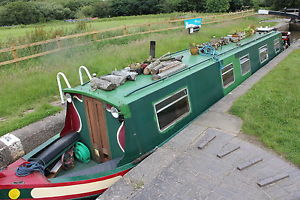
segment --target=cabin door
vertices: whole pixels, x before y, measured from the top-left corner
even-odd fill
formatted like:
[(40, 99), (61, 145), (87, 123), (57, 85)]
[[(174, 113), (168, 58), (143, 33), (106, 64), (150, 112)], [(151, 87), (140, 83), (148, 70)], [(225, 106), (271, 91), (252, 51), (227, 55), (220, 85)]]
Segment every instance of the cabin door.
[(96, 99), (88, 97), (84, 98), (86, 112), (87, 116), (87, 119), (89, 127), (91, 145), (90, 149), (94, 160), (99, 162), (103, 162), (109, 159), (110, 159), (110, 151), (108, 138), (107, 131), (105, 114), (104, 105), (102, 102)]

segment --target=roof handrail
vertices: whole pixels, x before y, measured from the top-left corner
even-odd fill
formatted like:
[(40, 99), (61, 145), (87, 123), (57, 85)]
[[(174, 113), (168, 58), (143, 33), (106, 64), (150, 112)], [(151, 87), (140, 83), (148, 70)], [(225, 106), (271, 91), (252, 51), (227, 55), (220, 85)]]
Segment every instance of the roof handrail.
[(62, 105), (63, 103), (64, 105), (65, 101), (63, 95), (61, 83), (60, 78), (60, 76), (63, 77), (64, 80), (68, 88), (71, 88), (71, 86), (64, 73), (60, 72), (57, 74), (57, 80), (60, 96)]
[(82, 70), (83, 69), (84, 69), (90, 81), (92, 79), (91, 75), (88, 69), (84, 66), (80, 66), (79, 68), (79, 72), (80, 84), (83, 85)]

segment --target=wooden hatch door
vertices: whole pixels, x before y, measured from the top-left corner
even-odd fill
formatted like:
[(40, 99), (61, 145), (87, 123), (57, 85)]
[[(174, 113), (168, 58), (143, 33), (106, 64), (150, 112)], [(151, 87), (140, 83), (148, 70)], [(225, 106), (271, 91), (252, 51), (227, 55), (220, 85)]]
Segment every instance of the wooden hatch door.
[(87, 118), (88, 123), (89, 127), (91, 146), (90, 148), (92, 153), (93, 159), (98, 162), (103, 162), (109, 159), (110, 159), (110, 151), (108, 138), (107, 131), (105, 113), (104, 106), (102, 102), (96, 99), (88, 97), (85, 97), (84, 99)]

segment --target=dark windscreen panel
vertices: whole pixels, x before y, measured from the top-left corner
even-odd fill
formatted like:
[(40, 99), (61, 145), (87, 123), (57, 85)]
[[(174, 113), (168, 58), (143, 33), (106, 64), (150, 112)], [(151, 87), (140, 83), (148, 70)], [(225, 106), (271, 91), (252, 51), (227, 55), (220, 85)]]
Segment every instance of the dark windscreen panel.
[(188, 101), (187, 89), (185, 89), (171, 96), (166, 99), (155, 105), (156, 114), (157, 114), (158, 123), (160, 130), (164, 130), (172, 124), (181, 119), (184, 115), (190, 111), (189, 100)]

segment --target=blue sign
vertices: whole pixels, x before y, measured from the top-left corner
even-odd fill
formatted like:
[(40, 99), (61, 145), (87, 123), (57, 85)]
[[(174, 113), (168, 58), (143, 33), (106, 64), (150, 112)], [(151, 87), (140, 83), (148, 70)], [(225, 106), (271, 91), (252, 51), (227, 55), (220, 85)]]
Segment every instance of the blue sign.
[(197, 28), (201, 27), (202, 22), (202, 18), (196, 18), (194, 19), (184, 20), (184, 23), (185, 29), (192, 28), (196, 28), (197, 26)]

